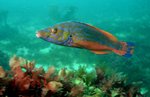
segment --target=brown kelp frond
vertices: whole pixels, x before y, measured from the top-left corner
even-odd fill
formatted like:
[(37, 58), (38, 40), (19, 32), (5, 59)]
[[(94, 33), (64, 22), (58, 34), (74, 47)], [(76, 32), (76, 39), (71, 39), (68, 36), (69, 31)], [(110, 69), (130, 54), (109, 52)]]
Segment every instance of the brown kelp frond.
[(86, 71), (84, 66), (79, 67), (79, 69), (74, 71), (72, 70), (68, 70), (65, 68), (63, 68), (59, 70), (57, 70), (57, 68), (53, 66), (49, 67), (47, 71), (46, 71), (41, 67), (36, 69), (35, 62), (31, 62), (22, 58), (15, 56), (14, 56), (10, 59), (9, 63), (11, 70), (9, 71), (4, 70), (3, 67), (0, 67), (0, 96), (5, 97), (57, 97), (144, 97), (145, 91), (145, 89), (143, 93), (143, 89), (133, 84), (127, 84), (126, 81), (126, 76), (122, 73), (116, 73), (108, 74), (104, 68), (96, 67), (94, 71), (88, 72)]
[(55, 67), (53, 66), (47, 69), (49, 70), (44, 74), (45, 79), (49, 79), (51, 75), (55, 72)]
[(6, 76), (6, 72), (4, 70), (2, 66), (0, 66), (0, 78), (4, 78)]

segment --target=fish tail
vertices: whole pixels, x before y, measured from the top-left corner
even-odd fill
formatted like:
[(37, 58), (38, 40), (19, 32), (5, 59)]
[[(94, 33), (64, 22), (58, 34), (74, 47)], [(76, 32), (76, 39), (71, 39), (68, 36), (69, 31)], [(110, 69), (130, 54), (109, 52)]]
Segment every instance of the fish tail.
[(130, 58), (132, 56), (134, 49), (134, 45), (135, 47), (134, 43), (130, 42), (121, 42), (122, 48), (121, 50), (114, 50), (115, 53), (125, 57), (128, 58)]

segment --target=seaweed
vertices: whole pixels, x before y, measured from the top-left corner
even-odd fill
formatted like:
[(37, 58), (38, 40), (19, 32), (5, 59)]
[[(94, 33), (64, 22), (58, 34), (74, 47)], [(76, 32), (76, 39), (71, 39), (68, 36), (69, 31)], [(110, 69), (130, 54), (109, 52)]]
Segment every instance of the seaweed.
[(90, 72), (86, 71), (84, 66), (79, 68), (77, 71), (69, 70), (63, 68), (59, 70), (57, 70), (57, 68), (53, 66), (49, 67), (48, 70), (44, 70), (42, 67), (38, 68), (36, 68), (35, 63), (34, 61), (29, 61), (20, 57), (14, 56), (9, 60), (9, 65), (11, 69), (10, 71), (5, 71), (1, 66), (0, 69), (0, 96), (5, 97), (5, 96), (10, 97), (144, 97), (144, 96), (146, 92), (142, 93), (141, 92), (142, 88), (141, 88), (136, 85), (131, 83), (129, 84), (126, 83), (126, 78), (124, 74), (122, 73), (116, 73), (108, 74), (104, 72), (106, 72), (103, 68), (97, 67), (96, 67), (94, 71)]

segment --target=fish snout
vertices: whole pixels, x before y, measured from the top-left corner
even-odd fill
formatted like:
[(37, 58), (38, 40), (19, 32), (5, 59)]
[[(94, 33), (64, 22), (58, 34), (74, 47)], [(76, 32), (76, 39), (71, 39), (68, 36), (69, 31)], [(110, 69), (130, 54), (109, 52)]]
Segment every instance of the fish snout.
[(40, 32), (38, 31), (36, 31), (36, 37), (39, 38), (42, 36)]

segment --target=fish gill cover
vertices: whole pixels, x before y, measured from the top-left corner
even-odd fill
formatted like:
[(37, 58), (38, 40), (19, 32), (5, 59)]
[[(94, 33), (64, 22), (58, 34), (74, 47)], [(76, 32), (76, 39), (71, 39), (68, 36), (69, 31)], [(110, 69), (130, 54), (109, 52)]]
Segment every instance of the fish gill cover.
[[(8, 90), (4, 88), (7, 88), (9, 81), (11, 82), (10, 78), (14, 78), (14, 74), (13, 76), (6, 76), (10, 74), (8, 70), (9, 68), (8, 62), (9, 58), (15, 54), (24, 58), (37, 61), (36, 68), (41, 66), (45, 69), (53, 65), (57, 69), (65, 68), (72, 71), (77, 70), (81, 66), (85, 66), (86, 70), (95, 72), (94, 67), (103, 65), (110, 68), (110, 69), (114, 69), (118, 72), (122, 72), (126, 75), (128, 79), (127, 84), (131, 83), (140, 87), (139, 93), (147, 97), (149, 97), (150, 83), (149, 84), (150, 76), (149, 77), (150, 69), (150, 63), (149, 59), (150, 55), (149, 51), (150, 49), (149, 41), (150, 33), (149, 35), (150, 27), (150, 0), (122, 0), (118, 1), (114, 0), (84, 0), (80, 1), (74, 0), (47, 0), (43, 1), (39, 0), (32, 0), (28, 1), (24, 0), (12, 0), (14, 1), (6, 0), (0, 0), (0, 63), (3, 77), (1, 81), (7, 84), (3, 83), (1, 90), (3, 91)], [(66, 21), (73, 20), (91, 24), (108, 31), (119, 38), (119, 40), (130, 41), (135, 42), (135, 49), (134, 54), (132, 58), (128, 59), (118, 56), (114, 54), (102, 55), (96, 55), (86, 50), (82, 50), (78, 49), (63, 47), (44, 42), (36, 38), (35, 35), (36, 30), (53, 25), (54, 24)], [(87, 90), (85, 95), (93, 95)], [(101, 85), (97, 92), (101, 94)], [(114, 89), (110, 89), (109, 96), (110, 97), (113, 90)], [(30, 80), (31, 76), (27, 74), (26, 75)], [(58, 81), (59, 85), (64, 84)], [(23, 74), (26, 72), (20, 70)], [(93, 84), (95, 88), (96, 87), (94, 82)], [(79, 78), (83, 79), (81, 75)], [(30, 84), (25, 85), (29, 87)], [(76, 79), (79, 77), (73, 77)], [(22, 86), (20, 87), (24, 86), (24, 81)], [(128, 97), (134, 97), (133, 95)], [(6, 93), (5, 91), (1, 93)], [(78, 76), (78, 73), (75, 75)], [(17, 89), (19, 88), (17, 85)], [(41, 74), (44, 75), (44, 73)]]

